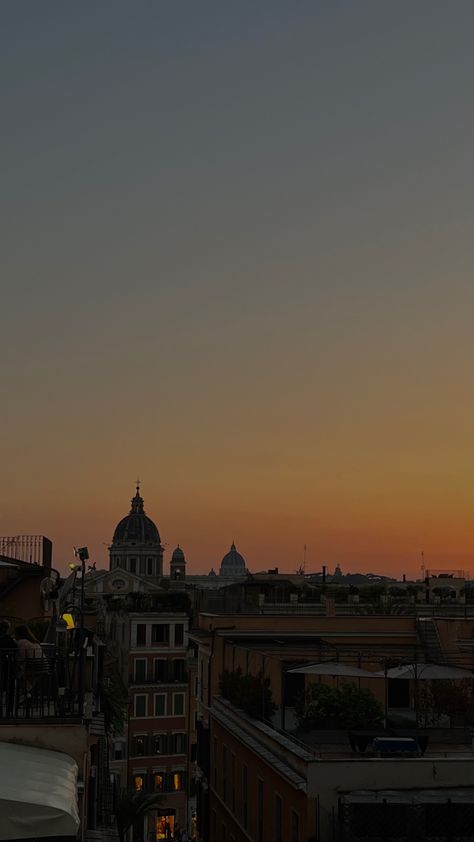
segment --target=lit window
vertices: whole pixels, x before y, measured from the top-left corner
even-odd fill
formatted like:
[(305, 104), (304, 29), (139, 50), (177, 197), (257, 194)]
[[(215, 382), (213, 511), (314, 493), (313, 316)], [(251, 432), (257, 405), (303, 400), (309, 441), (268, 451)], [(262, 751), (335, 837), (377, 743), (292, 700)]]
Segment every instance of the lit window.
[(141, 774), (136, 774), (133, 778), (133, 787), (136, 793), (137, 792), (142, 792), (144, 789), (144, 776)]
[(172, 787), (173, 791), (181, 791), (183, 788), (183, 772), (180, 771), (172, 773)]
[(162, 773), (155, 773), (154, 776), (154, 791), (157, 792), (163, 792), (164, 788), (164, 777)]

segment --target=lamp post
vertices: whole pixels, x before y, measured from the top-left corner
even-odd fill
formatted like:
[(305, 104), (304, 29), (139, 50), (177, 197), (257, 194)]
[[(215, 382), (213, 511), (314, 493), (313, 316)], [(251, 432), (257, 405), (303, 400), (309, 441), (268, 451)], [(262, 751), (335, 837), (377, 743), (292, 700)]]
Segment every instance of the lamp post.
[(81, 576), (80, 599), (80, 629), (79, 642), (80, 646), (79, 659), (78, 703), (79, 709), (79, 716), (82, 716), (84, 711), (84, 623), (84, 593), (85, 563), (89, 558), (88, 547), (75, 549), (75, 554), (80, 562)]

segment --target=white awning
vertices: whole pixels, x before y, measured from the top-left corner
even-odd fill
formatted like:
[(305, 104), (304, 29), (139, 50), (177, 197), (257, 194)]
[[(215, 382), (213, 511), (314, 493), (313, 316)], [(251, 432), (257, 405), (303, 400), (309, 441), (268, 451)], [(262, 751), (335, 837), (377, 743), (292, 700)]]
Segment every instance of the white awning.
[(9, 840), (48, 836), (76, 836), (79, 826), (79, 818), (77, 806), (77, 778), (78, 768), (76, 762), (65, 753), (7, 743), (0, 741), (0, 840)]

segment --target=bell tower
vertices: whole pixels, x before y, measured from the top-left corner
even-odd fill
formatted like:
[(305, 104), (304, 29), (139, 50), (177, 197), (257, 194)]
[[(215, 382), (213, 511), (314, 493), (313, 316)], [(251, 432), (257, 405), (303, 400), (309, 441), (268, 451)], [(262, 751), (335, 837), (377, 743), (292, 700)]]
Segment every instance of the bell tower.
[(178, 545), (173, 552), (170, 564), (170, 577), (171, 581), (184, 581), (186, 574), (186, 559), (183, 551)]

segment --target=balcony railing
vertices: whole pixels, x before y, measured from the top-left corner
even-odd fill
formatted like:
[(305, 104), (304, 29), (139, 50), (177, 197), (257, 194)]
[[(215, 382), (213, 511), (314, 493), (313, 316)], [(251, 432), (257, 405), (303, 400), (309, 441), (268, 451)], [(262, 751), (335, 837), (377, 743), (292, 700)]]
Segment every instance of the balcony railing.
[(15, 650), (0, 649), (0, 724), (8, 720), (57, 719), (75, 717), (79, 717), (79, 700), (77, 688), (79, 669), (78, 658), (75, 654), (67, 656), (59, 652), (53, 647), (43, 648), (41, 654), (36, 652), (34, 657), (26, 657)]
[(183, 673), (176, 675), (170, 673), (163, 676), (148, 677), (142, 677), (131, 674), (129, 676), (129, 686), (155, 685), (157, 684), (161, 685), (188, 684), (188, 673)]

